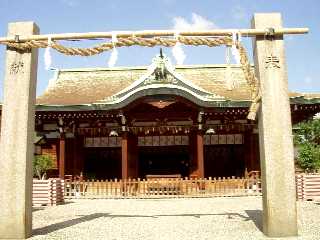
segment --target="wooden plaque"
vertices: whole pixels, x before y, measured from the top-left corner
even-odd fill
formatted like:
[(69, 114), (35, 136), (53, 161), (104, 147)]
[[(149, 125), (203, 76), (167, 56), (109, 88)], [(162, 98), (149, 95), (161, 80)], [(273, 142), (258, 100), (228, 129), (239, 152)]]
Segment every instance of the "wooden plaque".
[(145, 146), (145, 137), (141, 136), (142, 137), (138, 137), (138, 146)]
[(167, 136), (160, 136), (160, 146), (166, 146), (167, 144)]
[(235, 143), (234, 136), (233, 134), (228, 134), (227, 137), (227, 144), (234, 144)]
[(243, 144), (243, 135), (241, 134), (236, 134), (234, 135), (235, 139), (235, 144)]
[(153, 142), (152, 136), (146, 136), (145, 139), (145, 146), (152, 146), (152, 140)]
[(93, 147), (93, 138), (89, 137), (85, 138), (85, 147)]
[(212, 145), (216, 145), (219, 144), (219, 135), (211, 135), (211, 143)]
[(189, 136), (182, 136), (181, 140), (181, 144), (184, 145), (189, 145)]
[(103, 147), (108, 147), (108, 137), (101, 137), (100, 142), (100, 146)]
[(117, 147), (121, 147), (122, 143), (121, 144), (122, 138), (123, 137), (116, 137), (116, 145)]
[(94, 137), (93, 140), (93, 147), (100, 147), (100, 138), (98, 137)]
[(159, 146), (160, 145), (160, 141), (159, 136), (153, 136), (152, 138), (153, 146)]
[(210, 145), (211, 144), (210, 141), (211, 136), (209, 135), (204, 135), (204, 145)]
[(175, 136), (175, 140), (173, 141), (175, 141), (175, 145), (181, 145), (181, 136)]
[(167, 139), (167, 145), (169, 145), (167, 146), (174, 145), (174, 136), (168, 136)]
[(108, 146), (111, 147), (115, 147), (117, 143), (116, 137), (109, 137), (109, 142)]
[(227, 139), (226, 135), (219, 135), (219, 144), (226, 144), (227, 143)]

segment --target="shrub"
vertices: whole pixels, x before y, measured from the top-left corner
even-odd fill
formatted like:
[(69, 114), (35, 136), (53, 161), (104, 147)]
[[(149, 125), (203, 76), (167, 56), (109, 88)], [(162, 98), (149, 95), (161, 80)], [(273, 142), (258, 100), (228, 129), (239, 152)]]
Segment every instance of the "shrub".
[(35, 155), (33, 161), (33, 173), (40, 179), (45, 179), (47, 170), (48, 170), (54, 167), (54, 163), (52, 157), (48, 155)]
[(299, 146), (297, 162), (301, 168), (308, 172), (316, 171), (316, 170), (320, 169), (320, 147), (314, 144), (307, 142)]
[(299, 123), (296, 127), (294, 138), (295, 145), (297, 146), (298, 150), (297, 162), (300, 167), (304, 170), (308, 172), (312, 172), (316, 171), (320, 169), (320, 119), (315, 119), (310, 121)]

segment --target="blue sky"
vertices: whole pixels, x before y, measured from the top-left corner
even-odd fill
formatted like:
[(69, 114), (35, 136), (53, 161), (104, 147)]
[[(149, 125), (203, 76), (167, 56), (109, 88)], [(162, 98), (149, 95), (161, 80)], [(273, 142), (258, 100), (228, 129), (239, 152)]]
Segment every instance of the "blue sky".
[[(53, 33), (130, 30), (171, 29), (175, 27), (201, 27), (205, 26), (213, 28), (249, 28), (252, 15), (256, 12), (282, 12), (285, 27), (310, 27), (310, 33), (306, 35), (296, 35), (286, 37), (286, 51), (289, 81), (289, 87), (290, 91), (309, 92), (320, 92), (320, 63), (319, 59), (320, 53), (320, 1), (316, 0), (293, 1), (285, 0), (260, 0), (256, 1), (250, 0), (203, 1), (181, 0), (159, 0), (125, 1), (93, 0), (89, 1), (73, 0), (57, 0), (53, 1), (37, 0), (0, 0), (0, 36), (5, 36), (7, 32), (7, 23), (18, 21), (33, 21), (37, 23), (42, 34)], [(106, 67), (111, 53), (104, 53), (98, 56), (90, 57), (68, 57), (52, 51), (52, 67), (58, 68), (95, 67)], [(191, 47), (183, 47), (186, 57), (184, 64), (225, 63), (225, 48)], [(158, 52), (159, 48), (150, 48), (132, 47), (119, 49), (118, 59), (115, 66), (126, 66), (149, 65), (152, 57)], [(37, 95), (41, 94), (45, 90), (49, 79), (53, 76), (53, 72), (44, 70), (44, 51), (40, 50), (39, 56)], [(0, 44), (0, 100), (2, 98), (4, 71), (5, 47)], [(78, 43), (72, 43), (73, 45), (88, 46), (95, 44), (95, 40)], [(244, 39), (243, 41), (249, 49), (249, 54), (252, 55), (251, 46), (251, 39)], [(173, 58), (170, 49), (163, 49), (166, 54)]]

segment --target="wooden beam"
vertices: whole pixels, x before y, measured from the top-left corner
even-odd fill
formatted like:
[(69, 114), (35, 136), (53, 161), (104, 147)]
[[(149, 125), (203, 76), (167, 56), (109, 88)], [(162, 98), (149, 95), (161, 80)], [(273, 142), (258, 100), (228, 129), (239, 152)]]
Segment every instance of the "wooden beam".
[[(32, 35), (1, 37), (0, 39), (0, 43), (13, 42), (23, 42), (33, 40), (48, 40), (49, 37), (53, 40), (83, 39), (107, 38), (111, 38), (116, 33), (117, 37), (121, 38), (136, 37), (163, 37), (174, 36), (178, 32), (175, 30), (143, 30), (141, 31), (123, 31), (101, 32), (74, 33), (49, 34), (41, 35)], [(237, 32), (246, 37), (253, 37), (259, 35), (266, 35), (270, 34), (270, 29), (262, 29), (218, 29), (198, 31), (183, 31), (179, 32), (179, 35), (184, 36), (231, 36), (233, 32)], [(276, 35), (293, 34), (305, 34), (309, 32), (309, 28), (275, 28), (272, 34)]]

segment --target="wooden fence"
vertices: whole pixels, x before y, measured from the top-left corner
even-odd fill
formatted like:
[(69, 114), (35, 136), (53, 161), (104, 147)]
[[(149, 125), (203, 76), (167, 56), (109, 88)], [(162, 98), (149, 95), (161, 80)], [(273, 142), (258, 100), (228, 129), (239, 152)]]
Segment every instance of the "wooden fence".
[(137, 179), (96, 181), (66, 181), (65, 186), (65, 197), (68, 198), (155, 198), (170, 197), (174, 198), (181, 197), (201, 197), (224, 196), (237, 196), (260, 195), (261, 191), (260, 178), (238, 178), (232, 177), (230, 178), (214, 178), (200, 179), (164, 178), (143, 180)]
[(297, 194), (297, 198), (300, 200), (320, 200), (320, 174), (297, 174), (296, 177)]
[(33, 205), (36, 206), (40, 206), (45, 205), (50, 206), (60, 204), (64, 202), (64, 181), (60, 179), (38, 180), (34, 179), (33, 182)]

